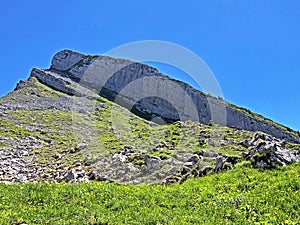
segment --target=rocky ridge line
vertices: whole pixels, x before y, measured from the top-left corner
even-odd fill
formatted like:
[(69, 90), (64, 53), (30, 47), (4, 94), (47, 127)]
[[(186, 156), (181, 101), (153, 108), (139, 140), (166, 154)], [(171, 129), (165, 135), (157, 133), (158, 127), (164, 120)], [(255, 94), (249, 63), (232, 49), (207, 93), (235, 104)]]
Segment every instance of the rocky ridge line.
[[(150, 120), (156, 117), (160, 117), (167, 122), (172, 122), (180, 120), (193, 120), (200, 123), (207, 124), (214, 119), (214, 123), (231, 127), (236, 127), (251, 131), (261, 131), (277, 138), (296, 143), (300, 143), (300, 137), (298, 133), (290, 129), (249, 111), (232, 105), (222, 100), (203, 93), (195, 89), (183, 82), (174, 80), (158, 72), (156, 69), (146, 65), (122, 59), (118, 59), (106, 56), (90, 56), (68, 50), (64, 50), (59, 52), (53, 57), (51, 66), (49, 70), (33, 69), (30, 77), (35, 77), (44, 84), (59, 91), (72, 95), (80, 96), (92, 94), (86, 90), (88, 89), (130, 109), (136, 114)], [(140, 84), (136, 90), (132, 91), (139, 94), (120, 94), (122, 89), (141, 78), (152, 78), (154, 77), (156, 81), (157, 87), (150, 87), (153, 83), (153, 79), (142, 79)], [(169, 102), (157, 96), (140, 99), (140, 93), (147, 89), (160, 89), (157, 93), (163, 96), (167, 96), (169, 88), (171, 90)], [(193, 105), (197, 107), (197, 117), (187, 114), (193, 110), (188, 108), (185, 100), (187, 97), (192, 99)], [(181, 87), (184, 93), (173, 90), (177, 87)], [(218, 114), (222, 116), (227, 118), (218, 118)], [(165, 90), (163, 94), (161, 90)]]

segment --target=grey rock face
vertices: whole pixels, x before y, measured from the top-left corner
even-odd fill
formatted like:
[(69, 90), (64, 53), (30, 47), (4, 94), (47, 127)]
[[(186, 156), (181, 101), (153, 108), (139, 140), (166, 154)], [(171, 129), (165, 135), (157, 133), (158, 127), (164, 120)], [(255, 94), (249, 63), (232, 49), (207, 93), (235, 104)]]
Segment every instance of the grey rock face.
[(292, 163), (298, 162), (300, 159), (300, 151), (295, 151), (289, 150), (285, 148), (284, 142), (271, 136), (261, 132), (256, 132), (254, 136), (250, 143), (253, 146), (250, 151), (246, 158), (250, 160), (255, 167), (259, 167), (272, 168), (276, 166), (285, 166)]
[(37, 139), (31, 137), (25, 138), (27, 139), (12, 138), (0, 137), (0, 141), (9, 145), (14, 145), (9, 148), (0, 148), (0, 182), (11, 182), (9, 183), (18, 182), (27, 182), (33, 179), (35, 179), (36, 175), (35, 171), (30, 167), (31, 163), (31, 159), (27, 157), (31, 152), (34, 148), (41, 146)]
[(28, 136), (24, 138), (17, 138), (0, 137), (0, 142), (8, 145), (8, 147), (0, 147), (0, 183), (22, 183), (43, 181), (52, 182), (79, 182), (88, 181), (89, 177), (81, 164), (75, 165), (73, 169), (62, 166), (59, 160), (62, 156), (58, 157), (56, 162), (44, 164), (45, 165), (38, 165), (34, 162), (35, 154), (32, 154), (34, 150), (44, 146), (40, 142), (40, 140), (34, 137)]
[(216, 161), (215, 170), (218, 171), (220, 170), (226, 161), (226, 158), (222, 156), (218, 156), (216, 159)]
[(159, 167), (160, 162), (161, 164), (161, 159), (158, 157), (150, 157), (149, 155), (145, 155), (144, 157), (144, 161), (147, 167), (150, 168), (155, 167), (153, 168), (158, 167)]
[(192, 120), (200, 123), (207, 124), (212, 120), (215, 123), (232, 127), (236, 127), (247, 130), (254, 131), (262, 131), (280, 139), (284, 139), (291, 142), (300, 143), (300, 138), (297, 133), (286, 127), (282, 126), (244, 109), (236, 107), (225, 102), (221, 99), (206, 95), (185, 83), (170, 78), (160, 73), (154, 68), (147, 65), (126, 60), (103, 56), (89, 56), (68, 50), (59, 51), (54, 57), (51, 66), (49, 70), (40, 70), (34, 69), (31, 75), (36, 77), (43, 83), (57, 90), (73, 95), (86, 95), (87, 88), (91, 90), (130, 109), (134, 113), (147, 119), (162, 118), (162, 121), (168, 122)]
[(51, 68), (56, 69), (62, 71), (66, 70), (70, 68), (80, 61), (84, 58), (84, 55), (79, 53), (74, 52), (73, 51), (71, 55), (69, 51), (62, 51), (58, 53), (60, 54), (56, 54), (53, 59)]

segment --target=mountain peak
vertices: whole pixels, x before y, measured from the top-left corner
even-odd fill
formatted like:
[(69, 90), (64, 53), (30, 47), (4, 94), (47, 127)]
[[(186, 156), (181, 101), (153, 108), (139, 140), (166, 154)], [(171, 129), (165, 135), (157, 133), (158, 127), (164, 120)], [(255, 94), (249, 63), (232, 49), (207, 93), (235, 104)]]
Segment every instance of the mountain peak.
[(19, 82), (15, 90), (0, 99), (0, 156), (1, 160), (0, 175), (0, 182), (26, 182), (30, 181), (71, 182), (94, 180), (101, 180), (123, 182), (135, 184), (144, 183), (162, 183), (183, 182), (190, 177), (198, 177), (232, 168), (241, 161), (246, 161), (256, 167), (272, 168), (278, 165), (286, 165), (299, 161), (299, 136), (295, 131), (242, 108), (237, 107), (218, 98), (205, 94), (185, 83), (171, 78), (162, 74), (156, 69), (147, 65), (124, 59), (119, 59), (106, 56), (90, 56), (64, 49), (56, 54), (49, 69), (33, 69), (28, 80)]
[[(211, 121), (217, 124), (253, 131), (261, 131), (269, 134), (275, 137), (300, 144), (300, 138), (298, 134), (290, 128), (283, 126), (243, 108), (235, 106), (220, 99), (206, 94), (181, 81), (175, 80), (161, 73), (156, 69), (147, 65), (124, 59), (120, 59), (107, 56), (94, 56), (86, 55), (66, 49), (59, 52), (53, 57), (49, 70), (33, 70), (31, 75), (37, 78), (42, 83), (62, 92), (73, 95), (81, 95), (77, 88), (90, 90), (98, 94), (127, 108), (139, 116), (152, 121), (156, 118), (164, 123), (171, 123), (179, 120), (184, 121), (191, 120), (203, 124), (207, 124)], [(76, 90), (71, 88), (76, 86)]]
[(63, 71), (66, 70), (70, 69), (70, 68), (84, 58), (84, 55), (80, 53), (72, 51), (72, 50), (65, 49), (65, 50), (60, 51), (54, 55), (53, 59), (52, 60), (50, 69), (54, 69)]

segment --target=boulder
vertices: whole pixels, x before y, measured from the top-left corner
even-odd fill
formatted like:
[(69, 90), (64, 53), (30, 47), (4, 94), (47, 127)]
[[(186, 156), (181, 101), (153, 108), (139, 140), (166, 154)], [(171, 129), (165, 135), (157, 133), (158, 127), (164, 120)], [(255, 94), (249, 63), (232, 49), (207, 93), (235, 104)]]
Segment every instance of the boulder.
[(158, 169), (162, 160), (158, 157), (153, 156), (153, 157), (148, 156), (150, 155), (145, 155), (144, 158), (145, 165), (150, 169), (150, 168), (157, 169)]
[(260, 132), (256, 132), (250, 142), (251, 148), (249, 153), (245, 155), (246, 159), (250, 160), (253, 166), (257, 167), (272, 168), (278, 166), (285, 166), (292, 163), (300, 161), (299, 151), (295, 151), (289, 150), (285, 147), (284, 141), (273, 137), (270, 135)]

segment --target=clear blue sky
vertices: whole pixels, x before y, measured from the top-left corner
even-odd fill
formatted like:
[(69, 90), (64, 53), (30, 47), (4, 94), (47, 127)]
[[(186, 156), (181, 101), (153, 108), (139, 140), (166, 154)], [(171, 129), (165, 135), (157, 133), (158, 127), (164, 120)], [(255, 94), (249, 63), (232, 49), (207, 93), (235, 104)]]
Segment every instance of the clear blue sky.
[[(224, 0), (164, 1), (160, 0), (98, 1), (59, 1), (7, 0), (1, 2), (0, 47), (1, 51), (0, 60), (1, 76), (0, 97), (13, 89), (19, 80), (28, 78), (30, 72), (33, 67), (48, 68), (53, 54), (62, 49), (70, 49), (90, 54), (100, 54), (125, 43), (142, 40), (161, 40), (173, 42), (188, 48), (200, 56), (208, 65), (214, 73), (220, 84), (226, 100), (249, 109), (299, 131), (300, 123), (299, 117), (300, 107), (299, 99), (300, 63), (300, 2), (296, 0)], [(161, 68), (167, 74), (169, 69)]]

